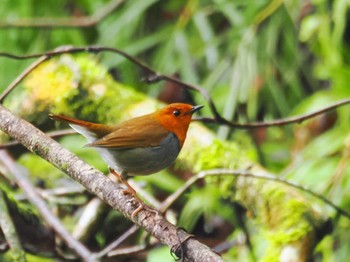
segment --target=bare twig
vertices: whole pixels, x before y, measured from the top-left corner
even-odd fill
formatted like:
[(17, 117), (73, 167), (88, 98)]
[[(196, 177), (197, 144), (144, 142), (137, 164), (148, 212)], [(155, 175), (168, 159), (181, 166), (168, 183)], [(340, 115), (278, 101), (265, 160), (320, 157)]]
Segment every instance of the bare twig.
[[(131, 195), (125, 195), (122, 188), (116, 185), (101, 173), (84, 162), (67, 150), (63, 148), (55, 141), (49, 138), (43, 133), (27, 122), (15, 116), (2, 106), (0, 106), (0, 129), (4, 131), (17, 140), (30, 150), (48, 161), (67, 174), (86, 188), (92, 193), (96, 195), (108, 204), (130, 219), (133, 212), (138, 206), (136, 199)], [(171, 247), (178, 245), (178, 229), (164, 218), (165, 217), (146, 209), (139, 212), (136, 223), (156, 238), (161, 242)], [(222, 261), (221, 257), (210, 250), (210, 248), (192, 238), (184, 243), (186, 252), (185, 255), (189, 261)], [(183, 232), (181, 239), (185, 239), (188, 234)]]
[(42, 56), (34, 62), (19, 75), (1, 94), (0, 97), (0, 103), (2, 103), (5, 98), (27, 75), (40, 65), (40, 64), (48, 59), (48, 56), (44, 56), (46, 55)]
[(90, 237), (96, 234), (100, 228), (101, 223), (105, 218), (111, 210), (109, 206), (108, 206), (100, 199), (95, 197), (88, 202), (85, 206), (83, 211), (78, 220), (74, 228), (72, 235), (77, 239), (85, 243), (89, 241)]
[[(205, 98), (208, 103), (214, 118), (205, 117), (196, 119), (204, 122), (225, 125), (236, 128), (254, 128), (261, 127), (280, 126), (295, 123), (300, 123), (305, 120), (350, 103), (350, 98), (339, 101), (331, 105), (311, 113), (292, 117), (265, 122), (245, 123), (242, 124), (233, 122), (226, 119), (220, 115), (214, 102), (208, 92), (208, 91), (198, 86), (184, 82), (177, 78), (172, 76), (161, 74), (152, 69), (144, 63), (134, 57), (119, 49), (108, 47), (86, 46), (88, 47), (76, 47), (66, 48), (63, 50), (56, 50), (44, 53), (45, 54), (36, 54), (21, 56), (8, 53), (0, 52), (0, 56), (3, 56), (14, 59), (27, 59), (40, 57), (44, 55), (50, 57), (59, 55), (65, 53), (71, 53), (90, 52), (94, 53), (105, 52), (111, 52), (119, 54), (144, 70), (147, 75), (143, 80), (148, 83), (153, 83), (164, 80), (172, 82), (189, 89), (197, 91)], [(3, 96), (4, 95), (0, 95), (0, 102)]]
[(92, 257), (92, 255), (89, 250), (78, 241), (73, 238), (70, 234), (64, 227), (58, 219), (50, 210), (47, 206), (43, 199), (42, 200), (32, 185), (27, 179), (28, 175), (26, 174), (24, 169), (19, 167), (13, 160), (5, 151), (1, 150), (0, 153), (0, 161), (5, 165), (15, 178), (18, 184), (23, 190), (27, 194), (28, 198), (38, 209), (41, 214), (48, 224), (52, 226), (56, 233), (60, 235), (70, 248), (75, 251), (77, 255), (85, 261), (96, 261)]
[(116, 256), (127, 255), (134, 254), (142, 251), (146, 249), (147, 246), (143, 244), (140, 244), (140, 245), (124, 248), (117, 249), (112, 251), (108, 253), (108, 257)]
[(256, 175), (248, 170), (242, 169), (244, 170), (220, 169), (215, 169), (211, 170), (207, 170), (200, 172), (196, 175), (192, 177), (180, 188), (166, 199), (162, 204), (160, 208), (160, 212), (165, 212), (169, 207), (195, 183), (199, 180), (211, 176), (230, 176), (228, 175), (234, 176), (251, 177), (251, 178), (267, 180), (276, 182), (284, 184), (302, 191), (320, 200), (333, 208), (340, 214), (350, 219), (350, 213), (336, 205), (325, 197), (306, 188), (300, 185), (277, 177), (270, 175)]
[(135, 233), (136, 233), (139, 228), (137, 225), (134, 225), (131, 227), (126, 231), (119, 237), (114, 241), (102, 250), (94, 255), (96, 256), (94, 257), (99, 258), (103, 257), (106, 255), (110, 256), (111, 252), (128, 238)]
[(44, 198), (49, 198), (52, 196), (56, 196), (54, 197), (61, 196), (74, 195), (78, 194), (82, 194), (85, 190), (86, 189), (79, 185), (75, 185), (74, 187), (62, 187), (51, 189), (38, 189), (39, 194)]
[(242, 246), (246, 244), (247, 243), (247, 239), (245, 235), (241, 233), (242, 234), (238, 234), (234, 239), (226, 240), (224, 242), (220, 243), (213, 248), (214, 251), (220, 254), (225, 252), (225, 251), (229, 250), (233, 247), (238, 246)]
[[(19, 75), (3, 92), (0, 96), (0, 103), (3, 103), (3, 101), (16, 86), (31, 72), (41, 64), (45, 61), (49, 59), (51, 57), (48, 55), (44, 54), (36, 57), (37, 58), (39, 58), (34, 62)], [(64, 52), (70, 49), (72, 47), (68, 46), (60, 46), (53, 51), (58, 52)], [(1, 57), (1, 52), (0, 55)]]
[(12, 27), (23, 28), (46, 28), (79, 27), (89, 27), (94, 26), (104, 19), (106, 17), (112, 13), (120, 4), (124, 2), (123, 0), (115, 0), (111, 1), (97, 11), (93, 15), (89, 16), (72, 17), (64, 18), (48, 18), (50, 17), (42, 18), (30, 18), (22, 19), (24, 18), (8, 21), (0, 21), (0, 28), (8, 28)]
[(215, 118), (199, 117), (194, 120), (201, 121), (207, 123), (217, 123), (230, 126), (230, 127), (239, 128), (253, 128), (262, 127), (281, 126), (296, 123), (300, 123), (306, 120), (335, 109), (341, 106), (346, 105), (350, 103), (350, 98), (346, 98), (346, 99), (341, 100), (319, 110), (309, 113), (276, 120), (260, 122), (250, 123), (245, 123), (241, 124), (224, 120), (223, 121)]

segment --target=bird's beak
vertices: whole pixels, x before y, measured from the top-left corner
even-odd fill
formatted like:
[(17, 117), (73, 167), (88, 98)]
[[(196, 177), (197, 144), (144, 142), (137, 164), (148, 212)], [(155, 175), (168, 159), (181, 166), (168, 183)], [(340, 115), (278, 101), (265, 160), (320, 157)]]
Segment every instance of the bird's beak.
[(189, 112), (188, 110), (188, 114), (192, 114), (197, 111), (204, 107), (203, 105), (199, 105), (197, 106), (193, 106), (191, 110)]

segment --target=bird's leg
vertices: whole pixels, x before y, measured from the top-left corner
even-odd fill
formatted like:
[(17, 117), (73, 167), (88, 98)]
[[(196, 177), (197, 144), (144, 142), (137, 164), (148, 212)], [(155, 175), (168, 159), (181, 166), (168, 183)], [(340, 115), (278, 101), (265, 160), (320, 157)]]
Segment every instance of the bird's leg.
[(139, 200), (137, 196), (136, 197), (136, 193), (135, 189), (132, 188), (130, 184), (129, 184), (127, 180), (128, 176), (127, 177), (127, 172), (123, 171), (122, 172), (120, 176), (120, 180), (123, 184), (127, 186), (127, 189), (123, 190), (124, 194), (130, 194), (134, 196)]
[(128, 189), (124, 189), (123, 192), (125, 194), (130, 194), (134, 196), (138, 199), (136, 195), (136, 192), (127, 181), (127, 172), (123, 171), (122, 172), (121, 174), (117, 173), (114, 169), (110, 168), (109, 170), (112, 174), (116, 176), (118, 180), (118, 182), (124, 184), (127, 188)]
[(124, 195), (125, 194), (129, 194), (135, 197), (139, 205), (132, 213), (131, 216), (131, 218), (134, 222), (134, 217), (141, 211), (144, 209), (155, 212), (152, 210), (143, 203), (141, 199), (140, 200), (136, 193), (136, 192), (127, 181), (127, 172), (123, 171), (122, 172), (121, 174), (117, 173), (114, 169), (110, 168), (110, 172), (117, 177), (120, 182), (124, 184), (127, 188), (128, 189), (123, 190)]

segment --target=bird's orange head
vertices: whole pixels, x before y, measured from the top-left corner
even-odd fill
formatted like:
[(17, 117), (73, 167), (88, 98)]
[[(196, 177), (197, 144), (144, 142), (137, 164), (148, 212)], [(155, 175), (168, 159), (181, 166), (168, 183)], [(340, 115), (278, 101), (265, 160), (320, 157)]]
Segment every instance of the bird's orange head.
[(159, 110), (154, 113), (156, 117), (163, 127), (172, 132), (178, 137), (181, 147), (185, 141), (186, 135), (193, 113), (202, 108), (202, 105), (197, 106), (193, 106), (188, 104), (178, 103), (173, 103), (164, 108)]

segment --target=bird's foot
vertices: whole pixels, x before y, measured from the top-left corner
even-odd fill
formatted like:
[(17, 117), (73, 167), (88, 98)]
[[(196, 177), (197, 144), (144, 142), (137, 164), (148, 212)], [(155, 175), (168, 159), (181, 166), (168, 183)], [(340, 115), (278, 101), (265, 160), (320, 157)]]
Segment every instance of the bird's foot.
[(146, 205), (141, 201), (137, 200), (138, 204), (138, 207), (131, 213), (131, 217), (130, 217), (133, 222), (135, 223), (137, 222), (136, 217), (139, 213), (140, 212), (144, 210), (148, 211), (149, 212), (156, 213), (154, 214), (159, 215), (159, 211)]
[(152, 208), (144, 204), (142, 200), (137, 196), (135, 189), (131, 187), (127, 180), (127, 176), (126, 173), (122, 172), (122, 174), (118, 174), (114, 169), (110, 169), (110, 172), (117, 177), (119, 181), (127, 187), (127, 188), (123, 190), (123, 193), (126, 194), (132, 195), (137, 201), (139, 206), (132, 212), (131, 217), (132, 221), (135, 222), (136, 222), (135, 218), (138, 214), (140, 211), (145, 210), (152, 212), (158, 215), (159, 213), (159, 211)]
[[(170, 252), (170, 253), (173, 257), (175, 260), (179, 260), (183, 261), (185, 256), (184, 247), (185, 242), (189, 240), (190, 238), (194, 238), (194, 235), (189, 234), (182, 228), (177, 228), (177, 232), (176, 232), (178, 239), (178, 243), (172, 246)], [(185, 231), (187, 234), (182, 240), (180, 236), (181, 231), (180, 233), (181, 230)], [(174, 255), (180, 258), (176, 259), (174, 256)]]
[(131, 217), (132, 221), (135, 222), (136, 222), (136, 219), (135, 219), (139, 212), (140, 212), (143, 210), (145, 210), (157, 214), (155, 215), (159, 215), (159, 211), (155, 209), (150, 207), (143, 203), (143, 201), (137, 196), (136, 191), (132, 188), (128, 188), (123, 190), (123, 193), (126, 194), (133, 195), (131, 196), (135, 197), (138, 203), (138, 207), (132, 212)]

